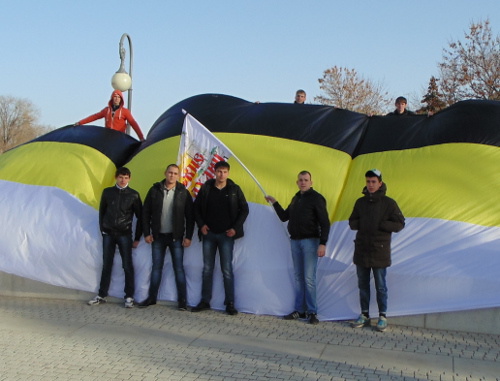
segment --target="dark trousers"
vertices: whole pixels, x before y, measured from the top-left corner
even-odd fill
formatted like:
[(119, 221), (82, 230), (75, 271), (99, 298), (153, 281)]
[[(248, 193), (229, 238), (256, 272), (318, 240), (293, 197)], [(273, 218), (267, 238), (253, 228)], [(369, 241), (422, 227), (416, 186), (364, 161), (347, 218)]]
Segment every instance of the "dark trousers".
[(156, 301), (162, 278), (165, 256), (167, 248), (170, 250), (175, 277), (176, 284), (179, 303), (186, 303), (187, 296), (186, 287), (186, 278), (183, 263), (183, 258), (184, 248), (182, 245), (182, 240), (174, 240), (171, 234), (161, 234), (152, 242), (152, 267), (149, 294), (149, 299), (152, 301)]
[(202, 301), (209, 303), (212, 297), (213, 275), (217, 250), (219, 250), (220, 262), (223, 277), (225, 293), (225, 304), (234, 303), (234, 280), (232, 263), (233, 257), (234, 237), (227, 237), (226, 233), (218, 233), (216, 234), (209, 231), (207, 235), (203, 236), (203, 263), (202, 286)]
[(122, 260), (122, 264), (125, 274), (125, 286), (124, 290), (125, 294), (125, 298), (133, 298), (135, 290), (133, 261), (132, 258), (132, 238), (130, 234), (121, 235), (107, 234), (103, 234), (103, 265), (99, 293), (100, 298), (108, 296), (108, 292), (111, 280), (111, 275), (115, 251), (117, 246)]

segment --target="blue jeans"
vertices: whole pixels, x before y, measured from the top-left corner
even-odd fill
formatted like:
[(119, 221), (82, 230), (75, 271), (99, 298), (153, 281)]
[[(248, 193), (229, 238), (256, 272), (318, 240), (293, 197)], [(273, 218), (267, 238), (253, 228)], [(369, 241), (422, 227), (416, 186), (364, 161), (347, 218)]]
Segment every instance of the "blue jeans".
[(357, 266), (357, 270), (358, 284), (360, 299), (361, 312), (367, 314), (369, 313), (370, 297), (370, 276), (372, 270), (375, 283), (377, 301), (379, 312), (385, 314), (387, 311), (387, 306), (388, 292), (386, 284), (386, 268), (366, 268), (361, 266)]
[(202, 285), (202, 302), (210, 303), (212, 295), (213, 274), (217, 249), (219, 249), (220, 263), (223, 276), (225, 295), (225, 300), (224, 304), (234, 303), (234, 280), (232, 263), (233, 257), (234, 238), (226, 236), (226, 233), (213, 233), (209, 230), (208, 234), (203, 236), (203, 262)]
[(135, 289), (134, 278), (134, 270), (132, 256), (132, 238), (131, 234), (120, 235), (110, 234), (102, 234), (103, 240), (103, 265), (99, 292), (99, 296), (104, 297), (108, 296), (108, 292), (111, 280), (111, 275), (115, 251), (117, 245), (122, 260), (122, 264), (125, 274), (125, 286), (124, 290), (125, 294), (125, 298), (133, 298)]
[(178, 303), (186, 303), (186, 278), (183, 265), (183, 259), (184, 249), (182, 245), (182, 240), (174, 240), (171, 234), (159, 234), (157, 238), (152, 243), (152, 267), (149, 291), (149, 299), (152, 301), (156, 301), (161, 282), (165, 256), (167, 248), (170, 250), (175, 277), (178, 299)]
[(318, 258), (317, 252), (319, 245), (319, 238), (307, 238), (309, 239), (291, 240), (291, 250), (294, 267), (295, 281), (295, 311), (302, 313), (306, 312), (311, 314), (317, 314), (316, 289), (316, 273)]

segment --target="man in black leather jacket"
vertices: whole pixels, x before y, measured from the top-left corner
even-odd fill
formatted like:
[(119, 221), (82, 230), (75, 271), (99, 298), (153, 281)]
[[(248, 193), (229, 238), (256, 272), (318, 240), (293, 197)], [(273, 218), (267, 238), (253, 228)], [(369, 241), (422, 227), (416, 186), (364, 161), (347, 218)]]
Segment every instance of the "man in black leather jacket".
[[(132, 248), (137, 248), (142, 232), (141, 220), (142, 212), (142, 203), (139, 193), (128, 186), (131, 175), (129, 168), (122, 167), (117, 169), (115, 176), (116, 183), (114, 187), (105, 188), (102, 194), (99, 211), (99, 225), (103, 240), (103, 265), (99, 291), (97, 296), (88, 302), (89, 305), (97, 305), (106, 302), (111, 279), (111, 274), (115, 251), (117, 246), (122, 259), (122, 264), (125, 274), (125, 307), (130, 308), (134, 306), (134, 296), (135, 288), (134, 271), (132, 257)], [(137, 220), (134, 242), (132, 240), (132, 226), (134, 214)]]

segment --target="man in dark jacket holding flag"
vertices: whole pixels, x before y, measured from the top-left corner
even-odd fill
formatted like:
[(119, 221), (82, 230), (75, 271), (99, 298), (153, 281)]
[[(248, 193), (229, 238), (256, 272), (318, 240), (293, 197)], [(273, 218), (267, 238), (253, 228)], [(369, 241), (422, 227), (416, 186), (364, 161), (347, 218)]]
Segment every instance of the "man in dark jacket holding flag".
[(307, 317), (310, 324), (318, 324), (316, 294), (316, 273), (318, 257), (324, 257), (330, 228), (330, 224), (326, 207), (326, 201), (324, 197), (312, 188), (312, 182), (311, 173), (307, 171), (302, 171), (298, 174), (297, 183), (299, 190), (292, 199), (290, 204), (285, 211), (274, 197), (268, 195), (264, 198), (272, 204), (281, 221), (288, 221), (288, 230), (291, 240), (291, 247), (295, 278), (295, 310), (283, 318), (286, 320), (292, 320)]
[(370, 299), (370, 276), (372, 271), (375, 283), (379, 313), (379, 317), (376, 330), (383, 331), (387, 328), (387, 301), (386, 270), (391, 264), (391, 237), (392, 233), (401, 231), (405, 225), (405, 219), (396, 202), (392, 199), (386, 196), (386, 185), (382, 181), (382, 173), (377, 169), (371, 169), (365, 173), (366, 185), (361, 193), (365, 195), (357, 200), (349, 220), (349, 224), (352, 230), (357, 230), (353, 262), (356, 266), (360, 299), (361, 313), (358, 319), (352, 323), (352, 327), (359, 328), (370, 325), (369, 309)]

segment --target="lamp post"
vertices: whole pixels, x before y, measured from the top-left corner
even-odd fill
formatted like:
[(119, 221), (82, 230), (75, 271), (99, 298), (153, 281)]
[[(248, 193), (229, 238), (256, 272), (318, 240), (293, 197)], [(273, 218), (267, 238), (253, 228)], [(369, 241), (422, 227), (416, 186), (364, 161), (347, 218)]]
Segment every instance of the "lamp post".
[[(121, 37), (119, 45), (119, 54), (121, 62), (118, 70), (113, 76), (111, 80), (112, 87), (116, 90), (119, 90), (123, 92), (128, 91), (127, 102), (127, 107), (131, 112), (132, 102), (132, 78), (133, 56), (133, 51), (132, 44), (130, 36), (125, 32)], [(128, 39), (129, 47), (129, 69), (130, 75), (125, 69), (125, 64), (124, 66), (125, 56), (126, 51), (123, 44), (125, 37)], [(127, 128), (126, 133), (130, 135), (130, 126), (127, 122)]]

